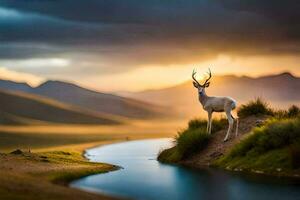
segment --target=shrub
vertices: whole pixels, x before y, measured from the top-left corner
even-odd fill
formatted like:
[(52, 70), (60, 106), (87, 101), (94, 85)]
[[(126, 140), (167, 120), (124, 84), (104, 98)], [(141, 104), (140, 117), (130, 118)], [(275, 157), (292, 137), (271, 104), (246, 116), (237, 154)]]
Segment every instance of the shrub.
[(251, 101), (248, 103), (241, 106), (238, 111), (238, 116), (242, 118), (245, 117), (251, 116), (270, 115), (274, 115), (274, 111), (270, 108), (268, 104), (260, 98), (256, 98), (256, 99)]
[(300, 144), (298, 143), (291, 145), (289, 149), (290, 154), (291, 156), (291, 160), (293, 168), (297, 169), (300, 168)]
[[(206, 133), (207, 125), (207, 121), (200, 119), (194, 119), (189, 121), (187, 129), (179, 132), (175, 138), (175, 146), (172, 148), (164, 150), (159, 154), (158, 159), (159, 161), (171, 163), (177, 162), (195, 154), (204, 148), (205, 148), (209, 141), (210, 136)], [(212, 125), (212, 134), (224, 128), (227, 124), (227, 120), (223, 118), (218, 120), (213, 120)]]
[(188, 124), (188, 129), (196, 129), (206, 127), (207, 123), (207, 121), (202, 119), (193, 119), (189, 121)]
[(181, 160), (182, 160), (182, 156), (178, 151), (176, 147), (177, 146), (171, 148), (167, 149), (166, 149), (160, 152), (157, 159), (162, 162), (169, 163), (175, 163)]
[(296, 118), (292, 119), (274, 119), (270, 120), (262, 127), (254, 129), (252, 134), (235, 146), (230, 153), (229, 156), (233, 157), (240, 156), (244, 156), (248, 154), (253, 155), (259, 155), (268, 151), (285, 147), (292, 145), (300, 141), (300, 118)]
[(287, 110), (278, 110), (275, 112), (274, 113), (275, 118), (280, 119), (290, 118), (294, 118), (300, 116), (300, 108), (295, 105), (293, 105)]
[(206, 131), (206, 128), (200, 127), (202, 128), (194, 129), (188, 129), (182, 132), (179, 132), (177, 137), (176, 138), (176, 147), (180, 155), (182, 155), (182, 158), (186, 158), (192, 155), (202, 149), (206, 146), (209, 140), (209, 136)]
[(296, 117), (300, 115), (300, 108), (295, 105), (292, 105), (288, 110), (287, 115), (289, 118)]
[[(188, 130), (203, 128), (206, 128), (207, 126), (207, 120), (199, 119), (192, 119), (194, 120), (190, 120), (188, 124)], [(223, 118), (219, 119), (213, 119), (212, 124), (212, 133), (218, 132), (218, 131), (223, 129), (228, 123), (227, 119)]]

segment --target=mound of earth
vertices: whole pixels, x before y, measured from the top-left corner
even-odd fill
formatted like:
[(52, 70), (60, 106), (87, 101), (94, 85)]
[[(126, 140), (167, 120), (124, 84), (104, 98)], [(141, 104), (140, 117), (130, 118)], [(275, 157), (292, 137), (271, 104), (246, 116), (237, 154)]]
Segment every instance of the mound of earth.
[[(230, 138), (227, 142), (222, 142), (227, 132), (227, 128), (219, 131), (213, 134), (206, 148), (202, 150), (198, 153), (180, 162), (179, 164), (195, 168), (202, 168), (210, 166), (212, 162), (228, 152), (234, 145), (238, 143), (246, 136), (250, 133), (251, 129), (262, 124), (267, 118), (266, 116), (259, 116), (261, 117), (254, 116), (250, 116), (250, 117), (239, 119), (238, 135), (236, 138), (234, 131), (231, 133)], [(235, 126), (234, 129), (235, 131)]]

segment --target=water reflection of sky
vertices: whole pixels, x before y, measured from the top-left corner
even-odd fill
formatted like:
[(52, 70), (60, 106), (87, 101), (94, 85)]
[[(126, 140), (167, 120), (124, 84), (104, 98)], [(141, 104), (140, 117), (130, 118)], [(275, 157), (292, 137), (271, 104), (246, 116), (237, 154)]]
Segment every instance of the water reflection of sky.
[(77, 187), (88, 190), (138, 199), (162, 199), (166, 200), (187, 199), (193, 200), (194, 199), (211, 199), (238, 200), (243, 199), (247, 200), (254, 199), (261, 200), (270, 199), (274, 200), (279, 199), (300, 199), (300, 188), (296, 185), (287, 185), (273, 184), (250, 180), (244, 177), (238, 176), (218, 170), (207, 170), (197, 171), (185, 168), (161, 164), (156, 161), (157, 154), (161, 149), (171, 145), (170, 139), (158, 139), (154, 140), (145, 140), (114, 144), (88, 150), (87, 155), (93, 161), (103, 162), (115, 164), (123, 167), (123, 169), (105, 174), (94, 175), (86, 177), (72, 183), (72, 187)]

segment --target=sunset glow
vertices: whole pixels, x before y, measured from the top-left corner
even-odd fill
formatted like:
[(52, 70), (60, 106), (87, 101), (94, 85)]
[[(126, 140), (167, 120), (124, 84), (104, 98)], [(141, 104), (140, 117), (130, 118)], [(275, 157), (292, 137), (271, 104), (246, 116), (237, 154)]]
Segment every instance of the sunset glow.
[[(36, 85), (43, 80), (49, 79), (70, 81), (94, 89), (104, 91), (136, 91), (166, 87), (181, 83), (190, 79), (191, 72), (195, 67), (199, 72), (199, 78), (210, 67), (214, 75), (234, 74), (238, 76), (260, 76), (288, 71), (296, 75), (300, 75), (299, 42), (298, 37), (288, 37), (292, 33), (297, 34), (297, 28), (290, 19), (298, 15), (291, 6), (288, 10), (287, 17), (276, 15), (278, 5), (274, 3), (274, 10), (265, 11), (260, 3), (256, 2), (257, 9), (244, 7), (242, 3), (236, 2), (232, 3), (204, 1), (194, 2), (186, 2), (183, 7), (179, 0), (168, 4), (158, 1), (149, 4), (144, 2), (130, 1), (124, 7), (122, 2), (108, 6), (100, 0), (93, 9), (81, 2), (77, 5), (81, 12), (76, 15), (70, 11), (66, 12), (63, 8), (71, 5), (63, 1), (57, 6), (52, 6), (52, 2), (36, 2), (30, 6), (23, 2), (16, 4), (6, 0), (0, 7), (1, 42), (0, 64), (3, 68), (0, 73), (0, 77), (21, 81), (26, 81), (32, 85)], [(111, 9), (120, 11), (120, 15), (112, 16), (108, 13)], [(284, 27), (277, 25), (282, 23), (289, 24)], [(135, 10), (141, 10), (133, 16)]]

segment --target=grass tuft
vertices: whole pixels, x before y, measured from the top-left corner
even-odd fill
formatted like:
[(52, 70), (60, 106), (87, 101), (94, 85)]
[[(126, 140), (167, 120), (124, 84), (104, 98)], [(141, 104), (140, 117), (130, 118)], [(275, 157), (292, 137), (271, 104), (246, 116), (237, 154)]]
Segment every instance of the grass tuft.
[(300, 108), (295, 105), (293, 105), (288, 109), (287, 116), (288, 117), (290, 118), (297, 117), (300, 115)]
[[(188, 126), (185, 130), (179, 132), (175, 138), (175, 146), (169, 149), (167, 149), (161, 152), (158, 157), (158, 160), (163, 162), (172, 163), (178, 162), (182, 160), (186, 159), (191, 156), (205, 148), (209, 141), (210, 137), (207, 133), (206, 129), (207, 125), (207, 121), (200, 119), (194, 119), (189, 121)], [(212, 134), (224, 128), (227, 124), (227, 119), (222, 118), (218, 120), (213, 120), (212, 125)]]
[(265, 101), (260, 98), (256, 98), (256, 99), (251, 101), (246, 104), (242, 105), (238, 110), (238, 115), (240, 118), (244, 118), (250, 116), (257, 116), (268, 115), (273, 116), (274, 114), (274, 112)]
[(184, 132), (179, 132), (176, 138), (176, 146), (181, 156), (182, 154), (182, 158), (186, 158), (190, 156), (204, 148), (207, 144), (209, 140), (209, 136), (206, 131), (206, 128), (202, 127), (201, 128), (193, 129), (189, 129), (182, 131)]
[(270, 171), (275, 170), (275, 167), (288, 170), (300, 168), (300, 117), (297, 118), (279, 119), (274, 118), (267, 121), (264, 126), (253, 129), (252, 133), (238, 144), (234, 146), (232, 150), (225, 156), (217, 161), (216, 164), (225, 167), (235, 167), (249, 169), (258, 168), (262, 170)]

